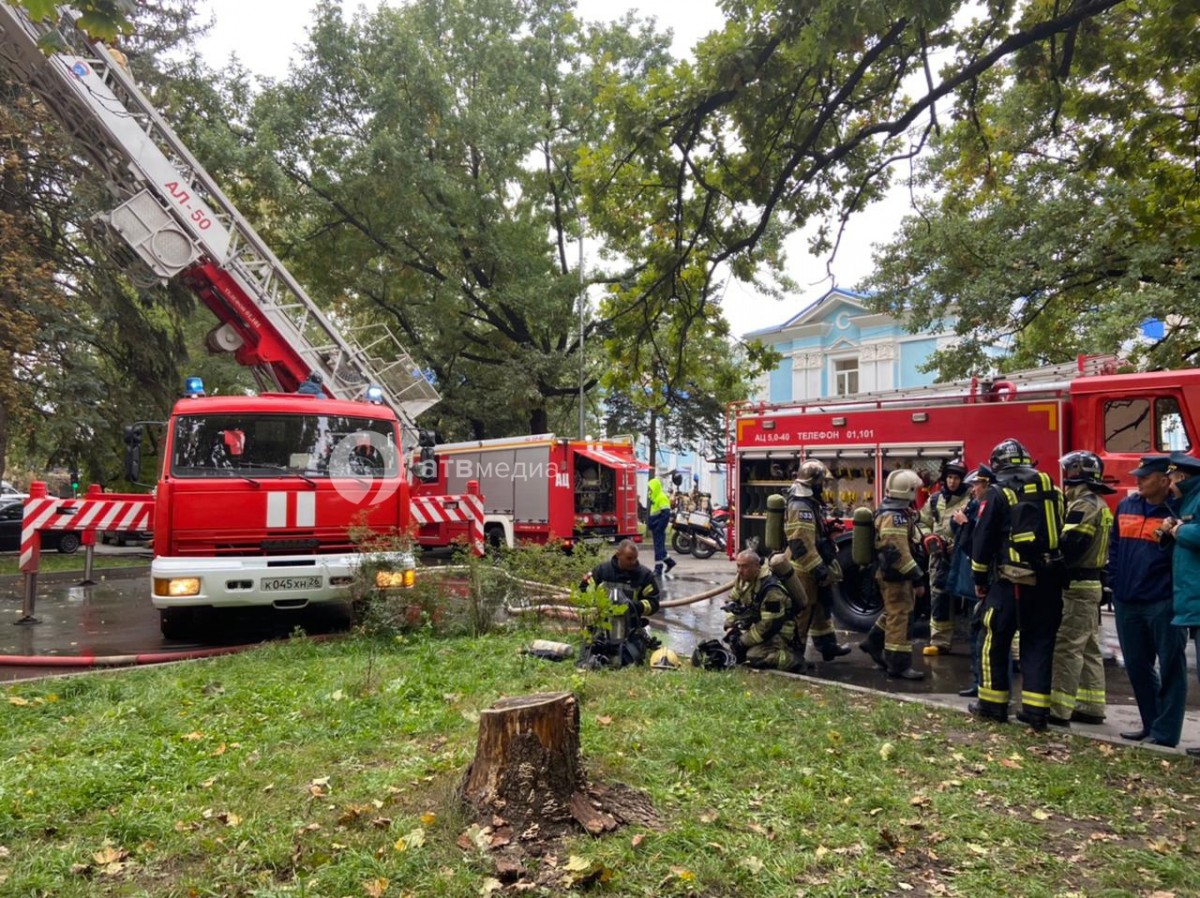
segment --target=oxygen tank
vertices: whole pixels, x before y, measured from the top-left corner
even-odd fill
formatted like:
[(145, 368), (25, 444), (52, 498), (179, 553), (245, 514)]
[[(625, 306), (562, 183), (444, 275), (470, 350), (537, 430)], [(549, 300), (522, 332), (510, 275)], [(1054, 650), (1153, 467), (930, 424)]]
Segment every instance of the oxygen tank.
[(796, 574), (790, 559), (790, 552), (785, 551), (771, 556), (768, 561), (768, 565), (771, 572), (780, 582), (792, 598), (797, 609), (802, 609), (808, 606), (808, 599), (803, 586)]
[(875, 550), (874, 512), (868, 507), (857, 507), (853, 513), (852, 554), (852, 559), (856, 565), (865, 567), (873, 563)]
[(778, 551), (784, 547), (784, 512), (787, 501), (785, 497), (779, 494), (771, 494), (766, 501), (766, 514), (765, 547), (767, 551)]

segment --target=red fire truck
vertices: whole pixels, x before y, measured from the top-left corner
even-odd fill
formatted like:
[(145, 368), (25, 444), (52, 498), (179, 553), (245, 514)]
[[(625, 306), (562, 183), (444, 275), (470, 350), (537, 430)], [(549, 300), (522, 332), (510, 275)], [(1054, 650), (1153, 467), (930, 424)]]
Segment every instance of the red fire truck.
[[(988, 461), (992, 448), (1007, 437), (1019, 438), (1046, 472), (1059, 479), (1058, 459), (1073, 448), (1094, 451), (1104, 460), (1107, 479), (1118, 488), (1117, 499), (1135, 485), (1129, 474), (1143, 454), (1190, 449), (1200, 431), (1200, 370), (1118, 374), (1116, 360), (1110, 357), (1080, 357), (1076, 363), (1015, 373), (989, 382), (978, 379), (929, 387), (806, 402), (741, 404), (731, 408), (728, 423), (729, 502), (736, 508), (734, 539), (729, 540), (730, 551), (765, 535), (766, 498), (773, 493), (786, 493), (798, 464), (809, 457), (823, 461), (835, 477), (824, 492), (832, 522), (847, 520), (856, 506), (877, 504), (888, 473), (899, 468), (915, 469), (932, 487), (945, 460), (962, 457), (970, 467)], [(839, 540), (839, 559), (847, 578), (834, 593), (834, 611), (844, 626), (865, 630), (880, 611), (871, 570), (856, 568), (850, 559), (849, 526)]]
[(413, 464), (413, 508), (420, 545), (431, 548), (448, 546), (464, 536), (464, 523), (446, 520), (435, 503), (425, 503), (425, 494), (462, 494), (468, 481), (477, 481), (484, 496), (484, 538), (492, 545), (514, 546), (519, 541), (541, 543), (556, 540), (569, 546), (578, 540), (614, 540), (638, 536), (636, 473), (637, 469), (632, 439), (570, 440), (544, 434), (525, 437), (453, 443), (424, 448), (423, 459)]
[[(254, 231), (136, 86), (121, 56), (90, 40), (75, 27), (75, 13), (64, 7), (60, 23), (34, 22), (10, 4), (0, 3), (0, 64), (27, 84), (77, 138), (78, 146), (103, 173), (117, 205), (96, 220), (96, 228), (135, 282), (148, 285), (178, 277), (198, 295), (220, 322), (207, 337), (210, 350), (229, 352), (254, 371), (263, 396), (188, 398), (176, 405), (165, 434), (163, 463), (154, 496), (106, 496), (94, 491), (82, 500), (54, 501), (41, 490), (27, 503), (20, 558), (23, 572), (36, 574), (41, 530), (71, 527), (90, 545), (116, 515), (154, 529), (153, 604), (160, 609), (164, 636), (187, 636), (196, 608), (254, 604), (284, 610), (348, 598), (347, 586), (356, 564), (349, 532), (357, 523), (380, 534), (406, 534), (412, 522), (403, 451), (418, 441), (413, 417), (437, 401), (437, 393), (385, 326), (371, 324), (365, 342), (334, 326)], [(443, 507), (478, 509), (478, 495), (436, 497)], [(395, 554), (396, 583), (412, 585), (411, 557)], [(318, 374), (323, 397), (298, 395), (295, 390)], [(140, 449), (141, 429), (126, 431), (132, 458)], [(46, 54), (38, 42), (43, 38), (64, 51)]]

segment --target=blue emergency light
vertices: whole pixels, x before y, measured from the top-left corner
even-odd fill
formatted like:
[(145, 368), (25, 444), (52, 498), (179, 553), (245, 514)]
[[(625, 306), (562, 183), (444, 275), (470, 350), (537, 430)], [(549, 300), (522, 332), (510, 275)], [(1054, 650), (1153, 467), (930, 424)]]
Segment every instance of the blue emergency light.
[(383, 400), (383, 392), (382, 388), (376, 385), (369, 385), (366, 391), (366, 400), (375, 404), (382, 404)]
[(191, 398), (204, 397), (205, 393), (204, 385), (201, 377), (195, 376), (190, 376), (185, 379), (185, 396)]

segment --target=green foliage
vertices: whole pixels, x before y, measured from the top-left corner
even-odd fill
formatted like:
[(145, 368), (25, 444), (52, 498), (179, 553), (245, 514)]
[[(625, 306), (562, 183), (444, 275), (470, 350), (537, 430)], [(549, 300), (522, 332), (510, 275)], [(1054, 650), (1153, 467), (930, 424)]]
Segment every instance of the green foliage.
[[(93, 39), (112, 42), (122, 35), (127, 35), (135, 29), (133, 19), (136, 9), (134, 0), (73, 0), (69, 3), (61, 3), (54, 0), (16, 0), (18, 6), (23, 6), (33, 20), (56, 19), (61, 9), (68, 7), (78, 11), (78, 26)], [(47, 49), (55, 49), (51, 44)]]
[[(1133, 362), (1164, 368), (1195, 364), (1200, 341), (1196, 272), (1200, 267), (1200, 194), (1196, 182), (1200, 45), (1194, 38), (1200, 23), (1200, 3), (1155, 2), (1121, 6), (1057, 40), (1031, 47), (962, 87), (956, 115), (935, 142), (935, 153), (921, 169), (921, 183), (933, 195), (878, 257), (878, 270), (870, 285), (881, 291), (876, 307), (907, 316), (914, 331), (953, 317), (962, 344), (937, 354), (932, 363), (946, 377), (987, 370), (995, 343), (1010, 350), (1005, 364), (1016, 368), (1069, 360), (1079, 353), (1128, 352)], [(1164, 338), (1142, 344), (1129, 343), (1147, 318), (1166, 323)]]

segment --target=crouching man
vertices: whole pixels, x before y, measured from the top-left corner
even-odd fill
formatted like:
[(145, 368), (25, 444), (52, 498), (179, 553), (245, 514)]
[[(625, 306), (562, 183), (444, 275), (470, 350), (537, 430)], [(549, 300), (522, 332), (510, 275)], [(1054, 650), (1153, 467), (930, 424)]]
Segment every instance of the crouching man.
[(803, 657), (794, 650), (796, 609), (788, 592), (763, 564), (755, 551), (746, 549), (736, 556), (737, 578), (728, 603), (723, 608), (727, 612), (724, 638), (739, 660), (754, 668), (770, 668), (793, 672), (803, 670)]

